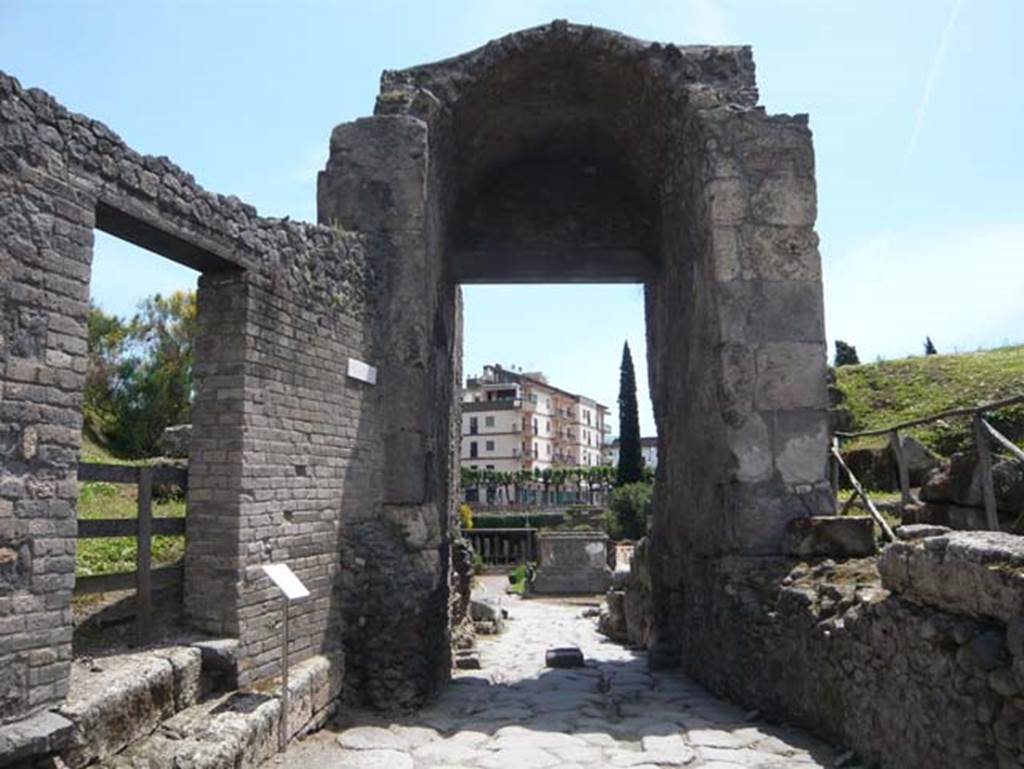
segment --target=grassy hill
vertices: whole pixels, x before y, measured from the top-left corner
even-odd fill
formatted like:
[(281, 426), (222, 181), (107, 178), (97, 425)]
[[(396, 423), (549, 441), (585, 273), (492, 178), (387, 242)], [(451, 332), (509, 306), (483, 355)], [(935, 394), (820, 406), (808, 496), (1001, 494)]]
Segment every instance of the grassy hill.
[[(847, 396), (845, 404), (853, 414), (855, 431), (879, 428), (952, 408), (974, 405), (1024, 393), (1024, 345), (971, 353), (926, 356), (837, 368), (837, 385)], [(947, 455), (973, 444), (969, 418), (957, 418), (929, 424), (912, 430), (913, 434), (933, 449)], [(994, 426), (1017, 443), (1024, 445), (1024, 405), (993, 412), (988, 419)], [(877, 444), (885, 439), (872, 439)]]

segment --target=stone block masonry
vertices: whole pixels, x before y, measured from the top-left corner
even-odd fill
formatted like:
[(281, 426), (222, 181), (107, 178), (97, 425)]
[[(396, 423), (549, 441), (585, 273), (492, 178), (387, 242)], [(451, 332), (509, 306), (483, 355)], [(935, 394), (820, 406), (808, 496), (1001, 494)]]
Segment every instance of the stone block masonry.
[[(924, 589), (936, 565), (911, 553), (891, 565), (916, 587), (887, 593), (870, 578), (851, 590), (819, 570), (799, 575), (780, 553), (792, 522), (835, 510), (825, 470), (828, 433), (826, 366), (813, 146), (806, 116), (770, 115), (757, 103), (753, 58), (747, 47), (661, 45), (563, 21), (518, 32), (456, 58), (383, 75), (374, 116), (336, 127), (318, 187), (318, 226), (260, 217), (250, 205), (206, 192), (167, 159), (138, 156), (103, 125), (64, 110), (50, 97), (0, 75), (0, 456), (0, 722), (57, 706), (67, 693), (74, 558), (76, 476), (92, 232), (95, 226), (201, 271), (186, 560), (186, 614), (195, 628), (238, 639), (240, 682), (261, 680), (278, 671), (278, 600), (259, 566), (287, 560), (314, 592), (292, 622), (295, 660), (323, 654), (351, 700), (382, 707), (419, 705), (443, 685), (450, 671), (453, 536), (459, 411), (462, 282), (629, 281), (645, 283), (649, 375), (661, 457), (644, 562), (650, 567), (632, 601), (638, 632), (663, 663), (681, 661), (714, 687), (784, 718), (798, 718), (890, 765), (970, 765), (975, 759), (1015, 761), (1016, 702), (998, 643), (1000, 614), (969, 619), (933, 602)], [(345, 376), (349, 357), (379, 367), (376, 387)], [(928, 744), (926, 720), (945, 725), (942, 739)], [(1001, 591), (969, 569), (963, 572), (996, 597)], [(967, 708), (976, 716), (953, 724), (950, 714)], [(901, 741), (893, 727), (903, 719), (912, 737)]]
[(349, 357), (372, 361), (377, 354), (372, 326), (374, 279), (366, 259), (367, 239), (332, 228), (259, 217), (250, 205), (200, 189), (192, 177), (166, 159), (137, 155), (104, 125), (64, 109), (48, 95), (0, 75), (0, 459), (0, 724), (61, 704), (68, 691), (72, 633), (70, 603), (74, 580), (78, 448), (81, 428), (81, 393), (86, 365), (86, 318), (94, 227), (105, 230), (200, 270), (195, 406), (186, 555), (186, 613), (195, 628), (240, 639), (240, 680), (244, 684), (277, 672), (279, 660), (278, 600), (258, 568), (268, 561), (287, 561), (314, 594), (293, 613), (292, 650), (297, 660), (323, 653), (341, 671), (346, 628), (341, 603), (362, 600), (353, 586), (359, 568), (342, 569), (344, 553), (362, 553), (362, 544), (351, 540), (361, 521), (379, 515), (381, 492), (380, 396), (373, 388), (345, 377)]
[(916, 767), (1018, 767), (1024, 760), (1024, 629), (1021, 612), (1024, 539), (990, 532), (958, 532), (891, 544), (878, 559), (726, 559), (716, 563), (714, 572), (692, 567), (689, 615), (693, 630), (683, 638), (683, 667), (712, 689), (774, 718), (800, 724), (855, 751), (866, 762), (887, 768)]

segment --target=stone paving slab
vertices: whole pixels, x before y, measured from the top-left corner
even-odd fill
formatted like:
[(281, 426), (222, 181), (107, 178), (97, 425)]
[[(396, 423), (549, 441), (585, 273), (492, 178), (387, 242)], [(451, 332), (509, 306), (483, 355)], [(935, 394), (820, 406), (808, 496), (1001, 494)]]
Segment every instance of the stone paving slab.
[[(505, 634), (480, 640), (481, 670), (459, 672), (438, 700), (417, 713), (387, 718), (378, 713), (349, 712), (317, 734), (291, 744), (286, 753), (264, 765), (330, 769), (576, 769), (668, 769), (678, 767), (709, 769), (808, 769), (833, 766), (837, 751), (805, 733), (749, 719), (744, 710), (717, 698), (676, 671), (647, 671), (645, 655), (623, 648), (597, 635), (594, 620), (580, 618), (580, 606), (511, 598), (506, 601), (511, 616)], [(545, 651), (556, 646), (579, 646), (587, 660), (584, 668), (554, 669), (545, 667)]]

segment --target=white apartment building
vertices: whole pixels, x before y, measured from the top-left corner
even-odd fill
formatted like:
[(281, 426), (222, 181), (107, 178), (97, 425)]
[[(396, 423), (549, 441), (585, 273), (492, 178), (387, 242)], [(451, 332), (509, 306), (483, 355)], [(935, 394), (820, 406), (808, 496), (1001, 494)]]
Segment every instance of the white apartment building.
[[(658, 462), (658, 450), (656, 437), (641, 437), (641, 452), (644, 462), (645, 467), (657, 468)], [(607, 463), (617, 466), (619, 460), (620, 442), (617, 438), (607, 445), (606, 451)]]
[(591, 398), (567, 392), (548, 383), (540, 372), (523, 373), (507, 370), (496, 364), (485, 366), (482, 376), (468, 378), (463, 394), (461, 462), (462, 466), (503, 471), (534, 470), (558, 467), (600, 465), (602, 461), (605, 436), (610, 429), (607, 424), (608, 409)]

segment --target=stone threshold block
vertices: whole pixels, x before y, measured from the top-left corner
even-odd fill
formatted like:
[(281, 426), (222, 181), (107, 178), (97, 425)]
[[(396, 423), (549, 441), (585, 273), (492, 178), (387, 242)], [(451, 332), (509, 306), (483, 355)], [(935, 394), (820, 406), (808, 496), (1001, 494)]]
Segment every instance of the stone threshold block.
[(811, 557), (858, 558), (873, 555), (876, 551), (873, 520), (867, 516), (817, 516), (793, 519), (787, 524), (782, 542), (783, 553), (794, 557)]
[(144, 653), (118, 655), (92, 660), (78, 660), (72, 665), (70, 692), (66, 700), (58, 709), (60, 715), (73, 723), (73, 734), (60, 756), (70, 769), (75, 769), (116, 754), (130, 744), (150, 734), (178, 711), (194, 705), (200, 693), (201, 655), (200, 650), (186, 647), (171, 647)]
[(1024, 537), (999, 532), (974, 531), (970, 532), (954, 532), (913, 541), (893, 543), (884, 550), (879, 565), (883, 586), (905, 599), (962, 615), (994, 619), (1006, 623), (1024, 615)]
[[(200, 702), (164, 721), (156, 731), (100, 764), (101, 769), (137, 769), (141, 767), (188, 767), (195, 769), (249, 768), (260, 766), (278, 751), (279, 724), (282, 710), (279, 696), (280, 680), (275, 677), (250, 690), (232, 692)], [(293, 666), (290, 672), (289, 690), (288, 739), (318, 730), (336, 713), (341, 669), (324, 655), (315, 655)]]
[(582, 651), (577, 647), (562, 647), (547, 650), (545, 654), (545, 663), (548, 668), (566, 668), (583, 667), (585, 663)]
[(29, 717), (0, 727), (0, 766), (18, 767), (23, 760), (29, 763), (29, 759), (55, 754), (61, 750), (71, 737), (75, 725), (63, 717), (53, 712), (45, 711)]

